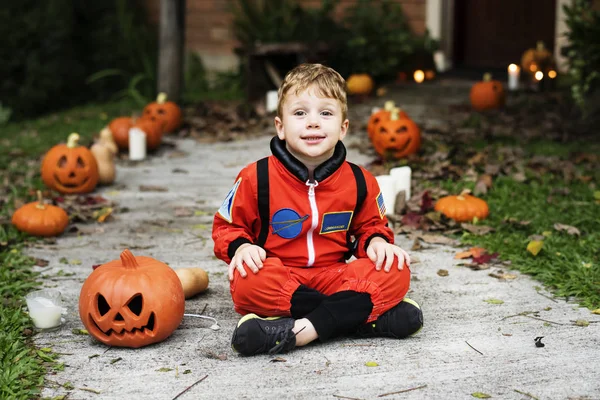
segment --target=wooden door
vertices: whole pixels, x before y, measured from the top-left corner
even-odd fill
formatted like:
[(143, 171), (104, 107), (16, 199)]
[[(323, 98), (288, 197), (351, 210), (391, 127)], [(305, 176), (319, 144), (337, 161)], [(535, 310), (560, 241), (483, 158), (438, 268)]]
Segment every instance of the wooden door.
[(455, 0), (454, 43), (454, 66), (461, 67), (505, 68), (511, 63), (519, 63), (522, 54), (526, 49), (535, 47), (538, 40), (542, 40), (548, 49), (554, 50), (555, 28), (556, 0)]

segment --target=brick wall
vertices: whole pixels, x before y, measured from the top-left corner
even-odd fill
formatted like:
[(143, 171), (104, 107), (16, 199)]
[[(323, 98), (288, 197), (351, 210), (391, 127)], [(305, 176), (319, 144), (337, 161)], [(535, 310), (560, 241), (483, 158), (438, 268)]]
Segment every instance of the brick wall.
[[(229, 28), (231, 17), (229, 10), (230, 0), (187, 0), (186, 21), (186, 46), (187, 52), (196, 52), (200, 54), (206, 67), (211, 70), (228, 70), (234, 68), (237, 64), (237, 58), (233, 52), (237, 44)], [(425, 30), (425, 6), (426, 0), (394, 0), (402, 5), (406, 17), (411, 27), (416, 34), (423, 34)], [(160, 0), (141, 0), (147, 9), (151, 22), (158, 24)], [(341, 0), (335, 15), (341, 17), (345, 8), (353, 4), (356, 0)], [(307, 7), (316, 7), (321, 4), (321, 0), (298, 0), (301, 5)]]

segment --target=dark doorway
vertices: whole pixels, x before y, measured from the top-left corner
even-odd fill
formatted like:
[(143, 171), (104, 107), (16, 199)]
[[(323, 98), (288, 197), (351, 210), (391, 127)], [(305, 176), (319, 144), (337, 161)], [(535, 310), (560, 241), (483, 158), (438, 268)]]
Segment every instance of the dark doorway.
[(548, 49), (552, 51), (554, 47), (555, 29), (556, 0), (455, 0), (454, 43), (454, 66), (461, 68), (471, 68), (476, 69), (485, 68), (505, 70), (510, 63), (519, 63), (523, 52), (529, 48), (535, 48), (537, 41), (542, 40)]

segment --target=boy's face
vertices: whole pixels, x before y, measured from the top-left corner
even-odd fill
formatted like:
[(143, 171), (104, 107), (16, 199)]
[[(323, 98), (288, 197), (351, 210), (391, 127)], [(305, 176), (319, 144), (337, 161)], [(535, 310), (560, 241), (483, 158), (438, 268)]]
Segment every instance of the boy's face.
[(287, 149), (300, 161), (308, 167), (315, 167), (330, 158), (333, 154), (337, 142), (345, 137), (349, 123), (348, 119), (342, 121), (342, 109), (339, 101), (331, 98), (320, 97), (315, 93), (319, 92), (312, 87), (295, 95), (293, 87), (288, 93), (282, 106), (282, 115), (275, 118), (275, 124), (277, 132), (279, 138), (286, 141)]

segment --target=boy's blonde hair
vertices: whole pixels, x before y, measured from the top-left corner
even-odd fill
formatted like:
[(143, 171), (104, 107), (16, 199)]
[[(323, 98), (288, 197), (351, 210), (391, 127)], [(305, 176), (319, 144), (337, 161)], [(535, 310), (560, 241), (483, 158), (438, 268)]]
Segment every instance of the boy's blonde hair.
[(293, 89), (296, 94), (300, 93), (311, 86), (315, 87), (317, 95), (338, 100), (340, 104), (342, 112), (342, 121), (346, 121), (347, 115), (346, 82), (338, 72), (331, 68), (320, 64), (310, 64), (306, 63), (297, 66), (287, 73), (278, 91), (278, 100), (277, 113), (281, 118), (282, 112), (282, 106), (288, 93)]

